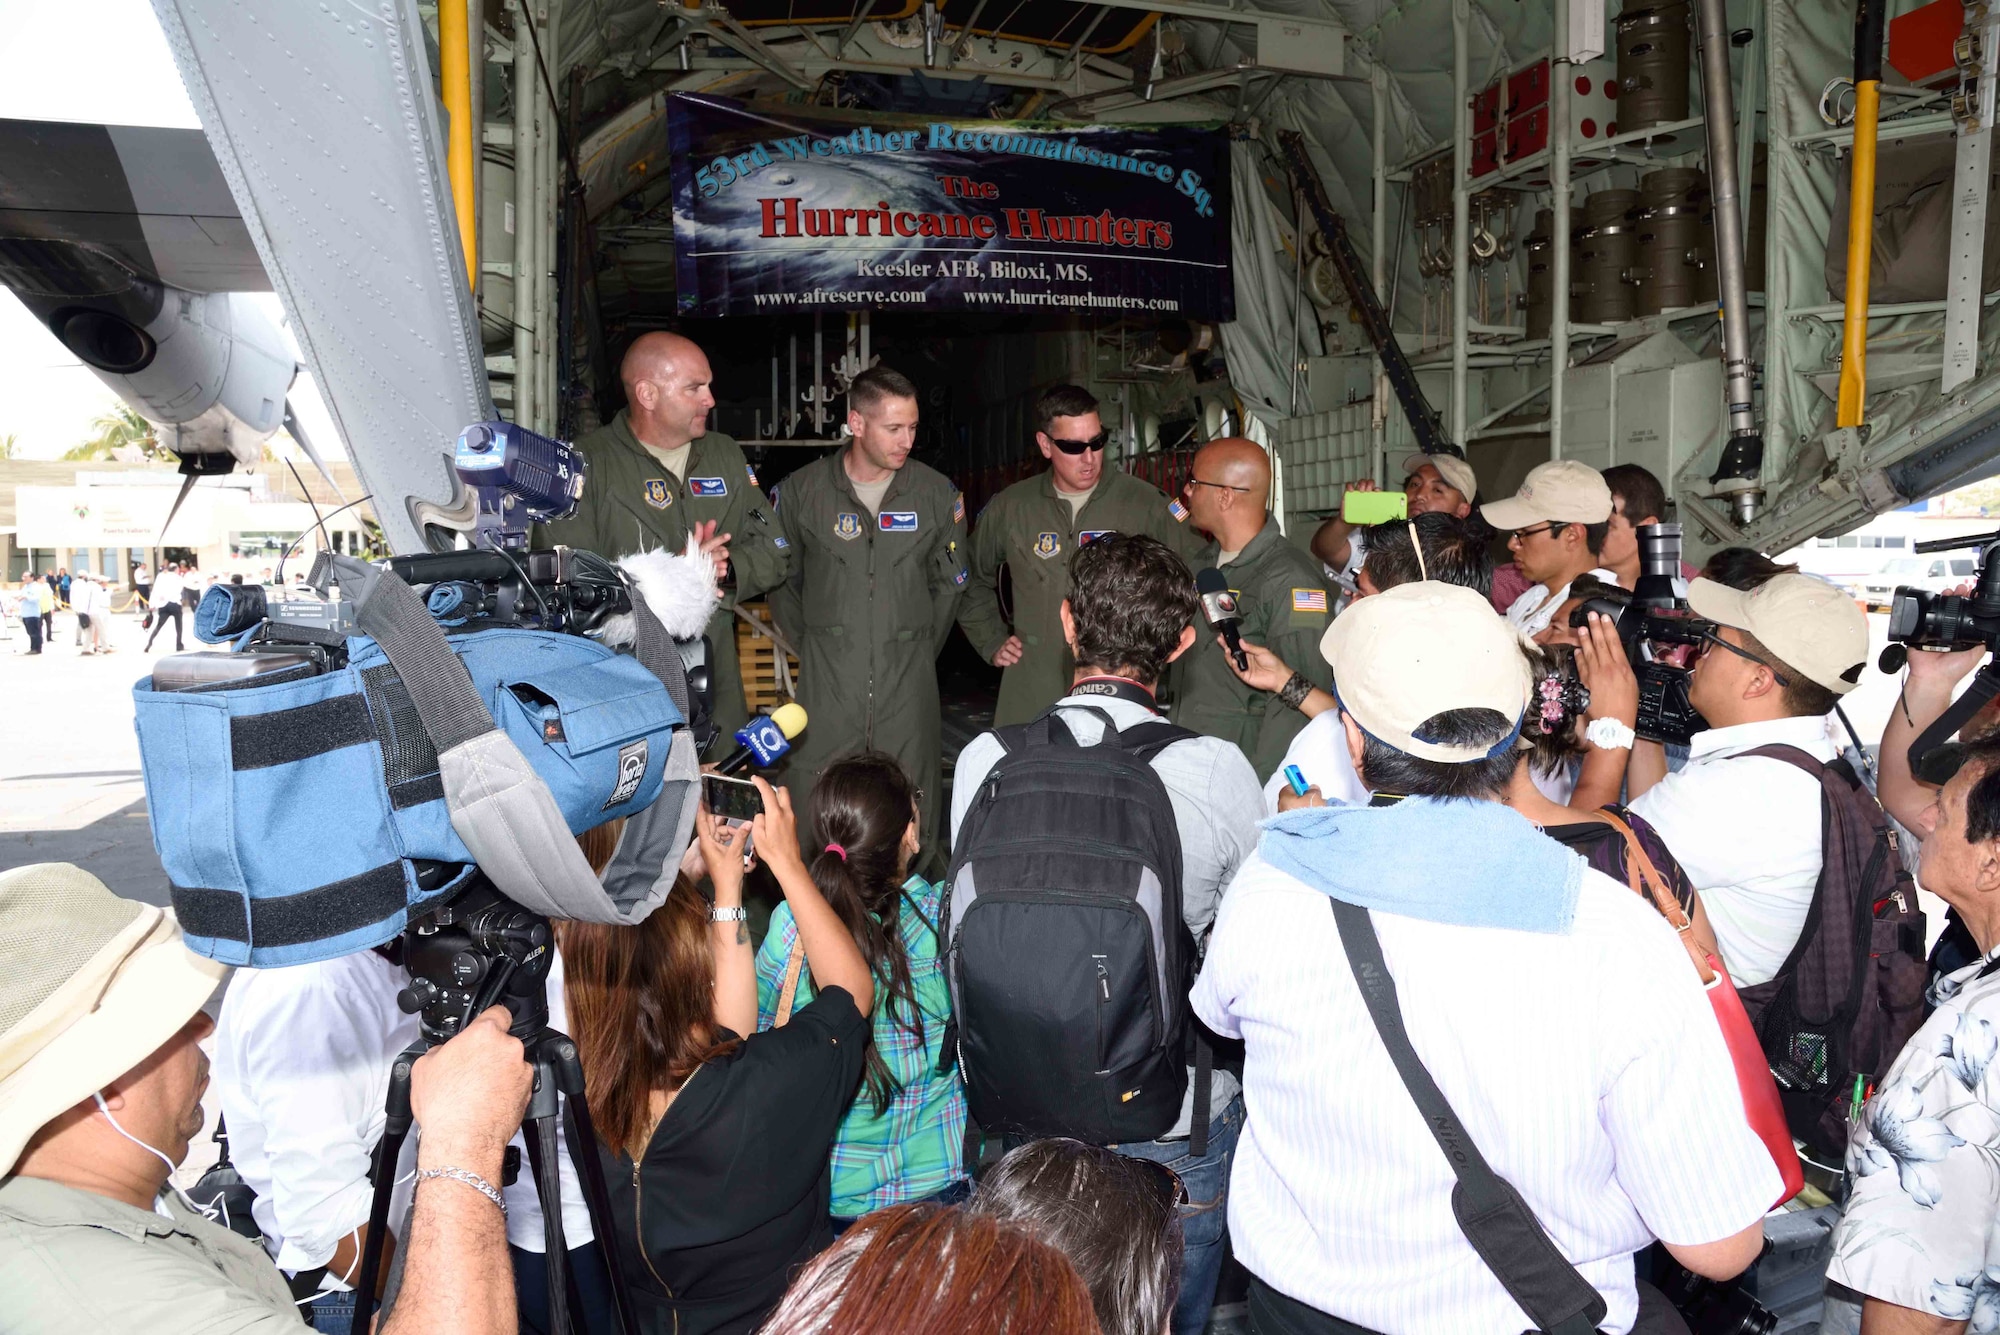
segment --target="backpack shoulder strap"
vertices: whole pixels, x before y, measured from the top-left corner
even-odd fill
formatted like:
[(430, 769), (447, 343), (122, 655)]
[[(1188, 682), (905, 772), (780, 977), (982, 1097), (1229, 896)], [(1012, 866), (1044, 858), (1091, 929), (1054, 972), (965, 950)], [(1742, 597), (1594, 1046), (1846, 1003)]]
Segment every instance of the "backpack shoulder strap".
[(1819, 760), (1801, 748), (1788, 744), (1777, 743), (1763, 746), (1739, 753), (1734, 758), (1770, 758), (1788, 763), (1817, 779), (1821, 778), (1828, 768), (1827, 763)]
[(1150, 720), (1130, 726), (1116, 733), (1120, 743), (1129, 751), (1140, 758), (1149, 761), (1168, 746), (1200, 735), (1184, 727), (1162, 720)]

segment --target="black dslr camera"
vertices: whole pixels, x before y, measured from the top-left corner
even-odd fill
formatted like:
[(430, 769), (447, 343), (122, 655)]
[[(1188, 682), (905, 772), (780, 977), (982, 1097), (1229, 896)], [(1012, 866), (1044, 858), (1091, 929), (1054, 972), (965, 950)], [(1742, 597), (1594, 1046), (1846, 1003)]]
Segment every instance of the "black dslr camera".
[(1694, 615), (1687, 604), (1681, 572), (1682, 530), (1679, 524), (1642, 525), (1637, 532), (1643, 570), (1629, 602), (1621, 606), (1607, 599), (1589, 599), (1572, 612), (1571, 626), (1582, 627), (1593, 610), (1614, 620), (1639, 684), (1639, 701), (1635, 731), (1643, 739), (1682, 746), (1708, 725), (1689, 701), (1690, 668), (1684, 665), (1694, 654), (1675, 652), (1683, 646), (1696, 651), (1715, 632), (1715, 623)]

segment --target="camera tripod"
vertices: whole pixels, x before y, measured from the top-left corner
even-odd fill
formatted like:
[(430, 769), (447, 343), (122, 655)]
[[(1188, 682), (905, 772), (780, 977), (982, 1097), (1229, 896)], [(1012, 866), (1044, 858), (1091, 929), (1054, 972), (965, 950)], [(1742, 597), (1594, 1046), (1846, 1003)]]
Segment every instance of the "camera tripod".
[(373, 1157), (373, 1195), (356, 1289), (354, 1329), (366, 1330), (372, 1314), (399, 1154), (413, 1124), (410, 1096), (411, 1071), (419, 1057), (494, 1004), (507, 1004), (515, 1019), (509, 1031), (522, 1042), (535, 1079), (521, 1129), (543, 1219), (550, 1331), (555, 1335), (587, 1335), (563, 1230), (557, 1115), (564, 1114), (569, 1154), (583, 1190), (588, 1216), (606, 1266), (614, 1318), (620, 1335), (637, 1335), (636, 1320), (617, 1245), (608, 1189), (598, 1156), (578, 1048), (571, 1038), (549, 1027), (546, 985), (553, 934), (547, 919), (517, 906), (476, 877), (474, 886), (407, 930), (404, 960), (413, 980), (398, 998), (404, 1009), (421, 1015), (423, 1033), (392, 1065), (385, 1107), (385, 1127)]

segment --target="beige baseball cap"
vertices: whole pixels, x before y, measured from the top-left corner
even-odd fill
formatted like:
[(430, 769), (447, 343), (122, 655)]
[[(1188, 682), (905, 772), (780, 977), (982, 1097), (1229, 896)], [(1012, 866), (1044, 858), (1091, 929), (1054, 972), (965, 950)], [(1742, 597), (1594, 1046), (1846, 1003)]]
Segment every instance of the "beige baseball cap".
[(1533, 467), (1513, 497), (1487, 503), (1481, 507), (1484, 518), (1496, 529), (1507, 532), (1546, 522), (1591, 524), (1606, 522), (1612, 514), (1613, 504), (1610, 491), (1599, 471), (1575, 460), (1555, 460)]
[(227, 966), (188, 951), (172, 912), (115, 896), (101, 881), (71, 864), (26, 865), (0, 874), (0, 1177), (10, 1172), (30, 1138), (54, 1118), (135, 1067), (170, 1040), (203, 1006), (227, 972)]
[(1477, 497), (1477, 480), (1473, 469), (1467, 461), (1454, 455), (1417, 452), (1406, 456), (1402, 462), (1402, 471), (1406, 478), (1414, 474), (1425, 465), (1435, 467), (1445, 482), (1462, 493), (1469, 503)]
[(1775, 576), (1756, 589), (1743, 592), (1711, 580), (1695, 579), (1688, 588), (1688, 603), (1697, 616), (1750, 633), (1784, 664), (1835, 694), (1845, 694), (1858, 684), (1866, 664), (1870, 640), (1866, 617), (1850, 596), (1824, 581), (1805, 574), (1789, 573)]
[(1333, 668), (1336, 700), (1364, 731), (1393, 748), (1422, 759), (1452, 763), (1478, 761), (1514, 747), (1516, 735), (1492, 747), (1467, 748), (1424, 739), (1419, 731), (1426, 720), (1448, 710), (1479, 708), (1495, 710), (1518, 725), (1532, 692), (1531, 672), (1518, 635), (1478, 592), (1434, 580), (1403, 585), (1353, 603), (1336, 619), (1321, 640), (1321, 651)]

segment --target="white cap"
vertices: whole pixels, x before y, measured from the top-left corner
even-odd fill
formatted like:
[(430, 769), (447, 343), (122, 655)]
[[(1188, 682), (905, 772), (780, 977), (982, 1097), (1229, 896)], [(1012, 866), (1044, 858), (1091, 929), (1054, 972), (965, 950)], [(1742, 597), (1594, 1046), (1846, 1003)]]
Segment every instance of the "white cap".
[(1770, 650), (1782, 663), (1835, 694), (1845, 694), (1858, 684), (1868, 655), (1869, 635), (1866, 617), (1850, 596), (1824, 581), (1804, 574), (1789, 573), (1776, 576), (1747, 593), (1707, 579), (1695, 579), (1689, 587), (1688, 602), (1695, 615), (1748, 632)]
[[(1333, 669), (1336, 696), (1342, 709), (1368, 734), (1399, 751), (1421, 759), (1451, 763), (1475, 762), (1514, 748), (1533, 680), (1519, 635), (1478, 592), (1435, 580), (1402, 585), (1351, 604), (1325, 633), (1320, 648)], [(1423, 739), (1418, 733), (1425, 721), (1448, 710), (1490, 708), (1516, 724), (1515, 733), (1490, 747), (1463, 747)]]
[(1596, 524), (1608, 521), (1613, 511), (1612, 495), (1600, 472), (1580, 462), (1566, 459), (1546, 462), (1531, 469), (1515, 496), (1482, 505), (1482, 514), (1490, 525), (1504, 532), (1530, 527), (1541, 522)]
[(1477, 498), (1477, 480), (1474, 471), (1467, 461), (1454, 455), (1417, 452), (1406, 456), (1402, 462), (1402, 469), (1405, 477), (1413, 475), (1426, 465), (1434, 467), (1446, 483), (1463, 494), (1468, 503)]

